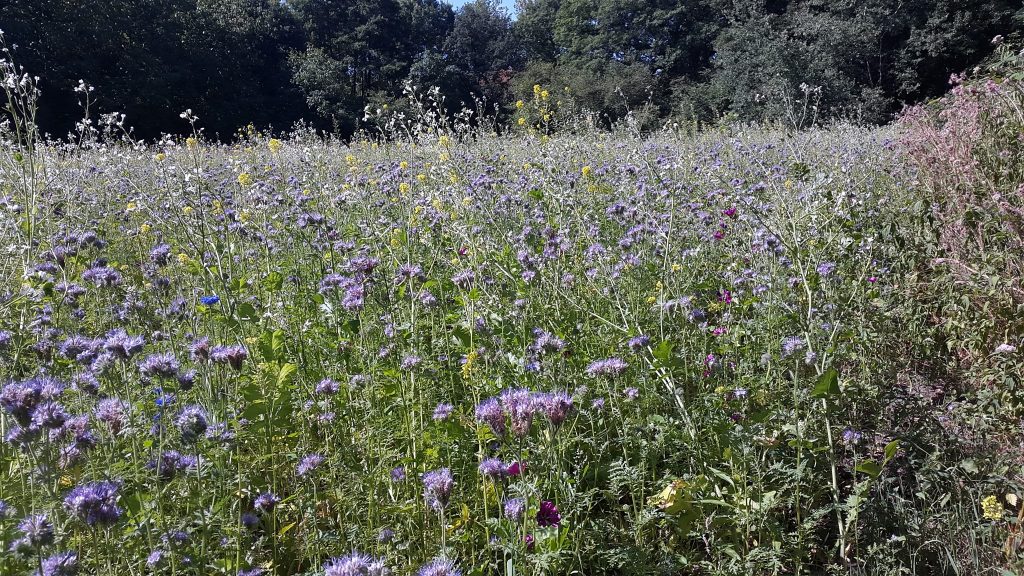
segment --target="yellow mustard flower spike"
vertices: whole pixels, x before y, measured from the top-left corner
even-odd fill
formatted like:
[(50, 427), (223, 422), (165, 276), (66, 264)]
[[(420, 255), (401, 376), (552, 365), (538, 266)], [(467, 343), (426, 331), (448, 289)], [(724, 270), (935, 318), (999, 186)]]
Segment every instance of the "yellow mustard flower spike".
[(268, 147), (272, 153), (278, 153), (283, 147), (283, 143), (279, 139), (271, 138), (268, 143)]
[(1004, 508), (1002, 504), (995, 495), (990, 495), (982, 500), (981, 504), (984, 518), (995, 521), (1003, 519), (1004, 512)]
[(241, 186), (246, 187), (250, 186), (253, 182), (252, 176), (248, 172), (244, 172), (238, 175), (238, 182)]

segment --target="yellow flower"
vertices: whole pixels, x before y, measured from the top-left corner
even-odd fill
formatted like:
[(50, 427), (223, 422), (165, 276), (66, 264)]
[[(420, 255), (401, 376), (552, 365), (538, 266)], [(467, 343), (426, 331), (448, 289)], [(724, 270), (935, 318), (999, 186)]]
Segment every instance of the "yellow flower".
[(186, 264), (190, 261), (190, 257), (185, 253), (178, 253), (177, 258), (178, 262), (182, 264)]
[(421, 173), (422, 174), (417, 174), (416, 178), (418, 182), (422, 183), (426, 181), (427, 177), (426, 175)]
[(166, 154), (162, 152), (155, 154), (154, 158), (157, 162), (161, 162), (166, 158)]
[(592, 168), (588, 165), (589, 166), (584, 166), (581, 171), (583, 178), (587, 178), (591, 177), (592, 173)]
[(144, 234), (149, 232), (151, 230), (151, 226), (147, 223), (143, 223), (139, 228), (140, 232)]
[(516, 104), (516, 108), (519, 109), (520, 109), (524, 108), (525, 104), (523, 100), (517, 100)]
[(133, 201), (131, 201), (127, 203), (126, 208), (127, 211), (132, 211), (136, 209), (136, 203)]
[(272, 153), (276, 153), (280, 151), (283, 147), (283, 143), (277, 139), (271, 138), (268, 143), (268, 147)]
[(652, 306), (656, 301), (657, 303), (657, 298), (654, 296), (649, 296), (646, 300), (647, 304), (651, 304)]
[(673, 263), (671, 267), (671, 268), (673, 272), (678, 272), (680, 269), (681, 271), (681, 265), (677, 263)]
[(526, 124), (526, 118), (524, 117), (519, 117), (517, 121), (518, 125), (521, 126), (525, 126)]
[(244, 172), (238, 175), (238, 182), (241, 186), (246, 187), (250, 186), (254, 182), (252, 177), (248, 172)]
[(198, 146), (198, 140), (194, 137), (188, 137), (186, 140), (186, 144), (188, 148), (192, 149)]
[(1004, 512), (1004, 508), (1002, 504), (995, 495), (990, 495), (982, 500), (981, 504), (984, 518), (995, 521), (1003, 519)]
[(405, 195), (406, 195), (410, 192), (411, 188), (410, 184), (403, 182), (399, 184), (399, 190), (400, 194)]
[(550, 122), (551, 116), (550, 114), (544, 114), (543, 117), (544, 122)]
[(461, 372), (464, 379), (468, 380), (473, 372), (475, 363), (479, 356), (478, 352), (475, 349), (467, 354), (465, 363), (462, 366)]
[(546, 101), (549, 97), (550, 93), (546, 90), (542, 90), (540, 94), (541, 98), (541, 99)]
[(250, 213), (248, 211), (244, 210), (238, 214), (238, 217), (239, 221), (244, 223), (249, 221), (250, 217)]
[(351, 154), (347, 154), (345, 158), (346, 162), (350, 165), (354, 165), (356, 161), (356, 157), (355, 156)]
[(447, 153), (443, 153), (439, 155), (439, 160), (442, 162), (446, 162), (450, 160), (450, 155)]
[(186, 206), (182, 208), (182, 213), (186, 215), (189, 215), (193, 213), (194, 209), (190, 206)]
[(441, 135), (438, 140), (439, 145), (443, 147), (448, 147), (451, 143), (451, 139), (446, 135)]
[(409, 166), (408, 162), (404, 161), (403, 160), (400, 164), (400, 169), (403, 170), (403, 171), (408, 169), (410, 167)]
[(540, 94), (542, 90), (541, 86), (539, 84), (535, 84), (533, 87), (533, 93), (536, 95), (540, 95)]

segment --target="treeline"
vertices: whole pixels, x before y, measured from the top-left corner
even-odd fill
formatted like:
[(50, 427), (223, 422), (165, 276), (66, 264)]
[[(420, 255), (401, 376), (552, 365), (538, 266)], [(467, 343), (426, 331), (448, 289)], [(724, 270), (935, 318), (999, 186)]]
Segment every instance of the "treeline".
[(866, 122), (884, 122), (905, 104), (944, 93), (951, 74), (974, 66), (990, 52), (992, 36), (1015, 34), (1024, 24), (1024, 8), (1017, 0), (519, 0), (516, 20), (492, 2), (479, 0), (458, 10), (436, 0), (0, 0), (0, 25), (18, 63), (43, 80), (42, 129), (64, 135), (81, 115), (75, 87), (81, 79), (96, 87), (97, 112), (123, 111), (140, 137), (184, 130), (179, 112), (193, 108), (209, 134), (227, 137), (246, 124), (283, 131), (302, 118), (324, 129), (348, 135), (362, 125), (365, 107), (400, 101), (405, 83), (439, 87), (452, 111), (478, 99), (507, 119), (514, 118), (516, 100), (528, 98), (537, 83), (611, 124), (631, 109), (648, 126), (670, 119), (708, 121), (728, 114), (746, 120), (847, 117)]

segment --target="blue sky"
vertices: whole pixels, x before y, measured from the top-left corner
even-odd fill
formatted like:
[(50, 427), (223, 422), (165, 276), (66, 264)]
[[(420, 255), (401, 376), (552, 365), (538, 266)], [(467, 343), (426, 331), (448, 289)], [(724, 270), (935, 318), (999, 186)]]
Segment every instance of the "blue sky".
[[(498, 2), (508, 10), (510, 14), (514, 13), (514, 8), (515, 0), (501, 0)], [(457, 8), (468, 3), (472, 2), (474, 0), (446, 0), (450, 3)]]

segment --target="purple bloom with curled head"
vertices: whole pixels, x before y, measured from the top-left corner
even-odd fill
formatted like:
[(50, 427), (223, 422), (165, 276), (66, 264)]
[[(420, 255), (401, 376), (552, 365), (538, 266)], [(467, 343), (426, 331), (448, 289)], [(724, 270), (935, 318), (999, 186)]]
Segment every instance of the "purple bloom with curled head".
[(162, 266), (167, 264), (171, 249), (170, 245), (164, 244), (159, 244), (151, 250), (149, 255), (152, 262), (153, 262), (159, 266)]
[(623, 393), (627, 400), (635, 400), (639, 395), (639, 390), (634, 387), (627, 387)]
[(621, 359), (613, 357), (592, 362), (586, 369), (587, 374), (593, 377), (602, 376), (607, 376), (611, 377), (620, 375), (628, 368), (628, 364)]
[(54, 554), (41, 561), (41, 569), (34, 574), (38, 576), (76, 576), (79, 570), (78, 553), (71, 551), (66, 551)]
[(525, 500), (522, 498), (512, 498), (504, 502), (503, 511), (505, 518), (517, 523), (522, 521), (526, 506)]
[(368, 555), (358, 552), (354, 552), (345, 556), (328, 560), (323, 566), (324, 576), (366, 576), (371, 559)]
[(123, 329), (119, 328), (111, 331), (105, 336), (104, 345), (104, 349), (111, 353), (116, 357), (120, 359), (125, 360), (130, 358), (142, 350), (145, 342), (143, 336), (131, 336)]
[(490, 398), (481, 402), (476, 409), (476, 420), (480, 422), (486, 423), (497, 436), (504, 436), (506, 429), (506, 425), (504, 412), (500, 403), (496, 398)]
[(782, 352), (782, 356), (786, 357), (790, 356), (796, 352), (805, 348), (806, 344), (805, 340), (801, 337), (797, 336), (784, 338), (781, 345)]
[(364, 306), (365, 302), (365, 294), (366, 290), (364, 284), (358, 283), (347, 287), (341, 302), (341, 305), (346, 311), (353, 312), (361, 311)]
[(261, 525), (261, 521), (259, 517), (255, 514), (251, 512), (244, 512), (240, 517), (240, 521), (243, 527), (251, 531), (255, 530)]
[(470, 288), (475, 278), (475, 273), (471, 270), (467, 269), (461, 271), (454, 275), (451, 279), (454, 284), (461, 289), (466, 290)]
[(439, 403), (435, 408), (433, 412), (432, 419), (435, 421), (442, 421), (447, 419), (452, 413), (454, 409), (454, 405), (447, 403)]
[(402, 482), (406, 479), (406, 471), (404, 466), (398, 466), (391, 469), (390, 476), (392, 481), (397, 483)]
[(248, 354), (246, 350), (242, 345), (220, 345), (214, 347), (210, 353), (211, 360), (216, 363), (227, 364), (232, 368), (240, 371)]
[(422, 267), (415, 264), (408, 263), (402, 265), (398, 268), (395, 280), (395, 284), (400, 284), (404, 282), (415, 280), (422, 281), (424, 278)]
[(0, 407), (13, 416), (21, 425), (28, 425), (31, 420), (32, 413), (42, 399), (42, 379), (34, 378), (28, 380), (8, 383), (0, 391)]
[(507, 475), (507, 467), (499, 458), (486, 458), (480, 463), (478, 470), (481, 475), (494, 480), (499, 480), (503, 478)]
[(177, 376), (180, 366), (178, 361), (172, 352), (148, 355), (139, 365), (139, 369), (141, 374), (148, 377), (168, 378), (174, 378)]
[(533, 345), (533, 349), (540, 354), (546, 354), (555, 353), (563, 351), (566, 345), (564, 341), (552, 334), (538, 328), (533, 331), (535, 338)]
[(178, 427), (180, 431), (182, 440), (188, 443), (193, 443), (199, 440), (207, 430), (208, 426), (208, 417), (206, 412), (200, 405), (192, 405), (184, 407), (176, 418), (175, 423)]
[(462, 576), (462, 573), (453, 561), (444, 557), (439, 557), (434, 559), (430, 562), (422, 566), (417, 572), (417, 576)]
[(842, 435), (843, 442), (848, 445), (855, 445), (859, 443), (862, 438), (862, 433), (850, 428), (846, 428)]
[(821, 263), (817, 266), (816, 270), (821, 277), (826, 277), (832, 274), (835, 270), (837, 266), (834, 262), (830, 262), (826, 261)]
[(13, 340), (13, 333), (7, 330), (0, 330), (0, 351), (8, 348)]
[(301, 477), (305, 477), (312, 473), (316, 469), (324, 462), (324, 457), (319, 454), (311, 454), (302, 458), (297, 466), (296, 471), (297, 476)]
[(31, 422), (31, 426), (37, 430), (44, 428), (54, 430), (61, 428), (70, 416), (63, 407), (59, 403), (47, 401), (39, 404), (32, 413)]
[(414, 355), (410, 355), (403, 358), (401, 362), (400, 367), (404, 370), (411, 370), (421, 365), (422, 363), (422, 358)]
[(193, 360), (197, 362), (204, 362), (210, 360), (211, 348), (209, 337), (201, 337), (196, 339), (190, 344), (189, 349), (190, 355)]
[(428, 506), (436, 511), (441, 511), (448, 505), (454, 484), (454, 480), (450, 468), (443, 468), (425, 473), (423, 473), (422, 480), (424, 492), (424, 497)]
[(573, 401), (571, 396), (565, 392), (554, 392), (543, 396), (543, 407), (546, 415), (551, 423), (556, 427), (561, 425), (573, 408)]
[(630, 338), (627, 344), (630, 350), (634, 352), (639, 352), (650, 344), (651, 340), (650, 336), (644, 335), (640, 335)]
[(501, 393), (500, 400), (505, 411), (509, 414), (512, 430), (516, 436), (523, 437), (529, 432), (534, 414), (541, 408), (540, 396), (526, 389), (507, 389)]
[(591, 404), (591, 408), (596, 411), (602, 411), (605, 407), (605, 399), (601, 397), (594, 399)]
[(545, 500), (541, 502), (540, 506), (536, 515), (536, 520), (539, 526), (544, 527), (555, 526), (559, 526), (561, 517), (557, 507), (553, 502)]
[(106, 287), (120, 285), (122, 282), (122, 278), (119, 272), (107, 266), (96, 266), (86, 270), (82, 274), (82, 279), (99, 287)]
[(20, 521), (17, 527), (19, 531), (31, 546), (38, 547), (45, 546), (53, 543), (55, 539), (54, 527), (45, 514), (35, 514), (27, 517)]
[(0, 500), (0, 520), (5, 520), (12, 517), (15, 513), (14, 507), (4, 500)]
[(100, 481), (81, 485), (70, 491), (64, 500), (64, 508), (70, 513), (90, 526), (100, 525), (110, 525), (116, 523), (122, 514), (121, 508), (117, 506), (118, 496), (118, 485), (108, 481)]
[(280, 498), (276, 495), (270, 492), (265, 492), (258, 495), (254, 501), (254, 506), (255, 508), (264, 512), (272, 512), (278, 503), (280, 503)]
[(315, 389), (316, 393), (324, 395), (333, 395), (338, 393), (340, 389), (340, 383), (329, 378), (325, 378), (318, 383)]

